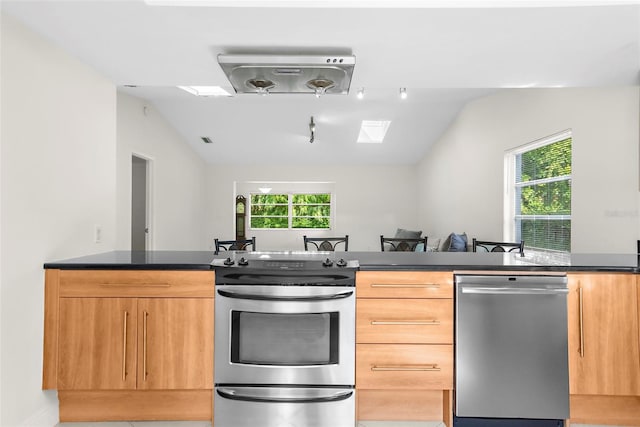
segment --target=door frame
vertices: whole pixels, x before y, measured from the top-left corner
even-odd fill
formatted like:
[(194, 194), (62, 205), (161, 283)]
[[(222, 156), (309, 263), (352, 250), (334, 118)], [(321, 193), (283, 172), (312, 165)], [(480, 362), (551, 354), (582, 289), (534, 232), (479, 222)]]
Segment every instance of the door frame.
[[(146, 191), (145, 193), (146, 199), (145, 220), (148, 231), (145, 237), (145, 247), (147, 251), (154, 249), (153, 239), (155, 219), (153, 205), (154, 207), (154, 159), (150, 156), (132, 151), (130, 157), (131, 166), (133, 166), (133, 156), (146, 162)], [(130, 177), (129, 194), (130, 228), (131, 230), (131, 211), (133, 200), (133, 193), (132, 189), (133, 181), (132, 173)], [(130, 232), (130, 242), (132, 237)]]

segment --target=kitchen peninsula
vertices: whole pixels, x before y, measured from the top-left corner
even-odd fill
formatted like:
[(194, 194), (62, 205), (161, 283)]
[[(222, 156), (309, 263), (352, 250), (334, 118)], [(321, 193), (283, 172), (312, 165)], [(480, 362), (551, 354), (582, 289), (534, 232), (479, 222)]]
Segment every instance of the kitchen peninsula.
[[(163, 251), (141, 252), (117, 251), (45, 263), (45, 325), (43, 389), (58, 389), (60, 421), (123, 420), (213, 420), (213, 362), (214, 288), (215, 272), (229, 256), (236, 266), (242, 257), (266, 256), (275, 259), (325, 258), (360, 262), (356, 274), (356, 383), (358, 420), (443, 420), (447, 426), (453, 426), (453, 277), (458, 272), (487, 272), (551, 274), (567, 273), (569, 280), (568, 312), (570, 408), (573, 423), (640, 425), (640, 358), (638, 258), (636, 254), (572, 254), (562, 265), (538, 263), (514, 254), (349, 252), (315, 254), (299, 252), (226, 253), (214, 256), (211, 252)], [(369, 326), (379, 317), (395, 323), (402, 322), (426, 312), (435, 319), (430, 326)], [(377, 366), (433, 366), (438, 368), (416, 372), (378, 372), (370, 367)]]

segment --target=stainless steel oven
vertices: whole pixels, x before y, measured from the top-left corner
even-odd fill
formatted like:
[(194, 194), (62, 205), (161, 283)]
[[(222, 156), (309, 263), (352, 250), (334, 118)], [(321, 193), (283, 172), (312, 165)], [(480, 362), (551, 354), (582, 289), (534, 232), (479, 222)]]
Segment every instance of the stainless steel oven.
[(246, 426), (279, 427), (286, 426), (353, 427), (355, 420), (355, 271), (352, 264), (332, 260), (302, 259), (270, 259), (243, 259), (242, 261), (216, 270), (215, 321), (215, 404), (214, 421), (215, 427), (242, 427)]

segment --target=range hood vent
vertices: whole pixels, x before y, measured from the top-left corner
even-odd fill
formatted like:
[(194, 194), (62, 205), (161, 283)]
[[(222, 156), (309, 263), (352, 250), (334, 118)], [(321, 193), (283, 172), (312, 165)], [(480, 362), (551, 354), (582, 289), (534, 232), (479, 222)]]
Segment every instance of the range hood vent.
[(291, 94), (296, 93), (321, 95), (328, 94), (348, 94), (355, 63), (355, 55), (273, 55), (219, 54), (218, 62), (237, 93), (278, 94)]

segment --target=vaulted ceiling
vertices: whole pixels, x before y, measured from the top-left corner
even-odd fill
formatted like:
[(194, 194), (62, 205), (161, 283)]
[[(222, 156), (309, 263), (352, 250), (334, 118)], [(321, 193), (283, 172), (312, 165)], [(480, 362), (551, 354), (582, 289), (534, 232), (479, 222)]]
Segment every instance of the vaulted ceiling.
[[(122, 92), (148, 100), (207, 162), (215, 164), (268, 163), (353, 164), (412, 164), (421, 159), (469, 101), (500, 90), (524, 88), (552, 88), (638, 85), (640, 62), (640, 5), (634, 1), (438, 1), (420, 0), (374, 1), (360, 0), (218, 1), (212, 0), (154, 1), (44, 1), (2, 0), (2, 12), (11, 15), (113, 81)], [(231, 86), (217, 62), (217, 54), (241, 52), (268, 53), (349, 53), (357, 57), (349, 95), (243, 95), (198, 98), (175, 87), (179, 85), (218, 85), (231, 91)], [(392, 120), (383, 144), (356, 144), (362, 120)], [(315, 143), (309, 144), (309, 122), (312, 115), (316, 124)], [(398, 95), (400, 87), (407, 87), (408, 97), (402, 101)], [(356, 89), (365, 88), (365, 99), (356, 98)], [(202, 136), (208, 136), (214, 143), (203, 144)]]

